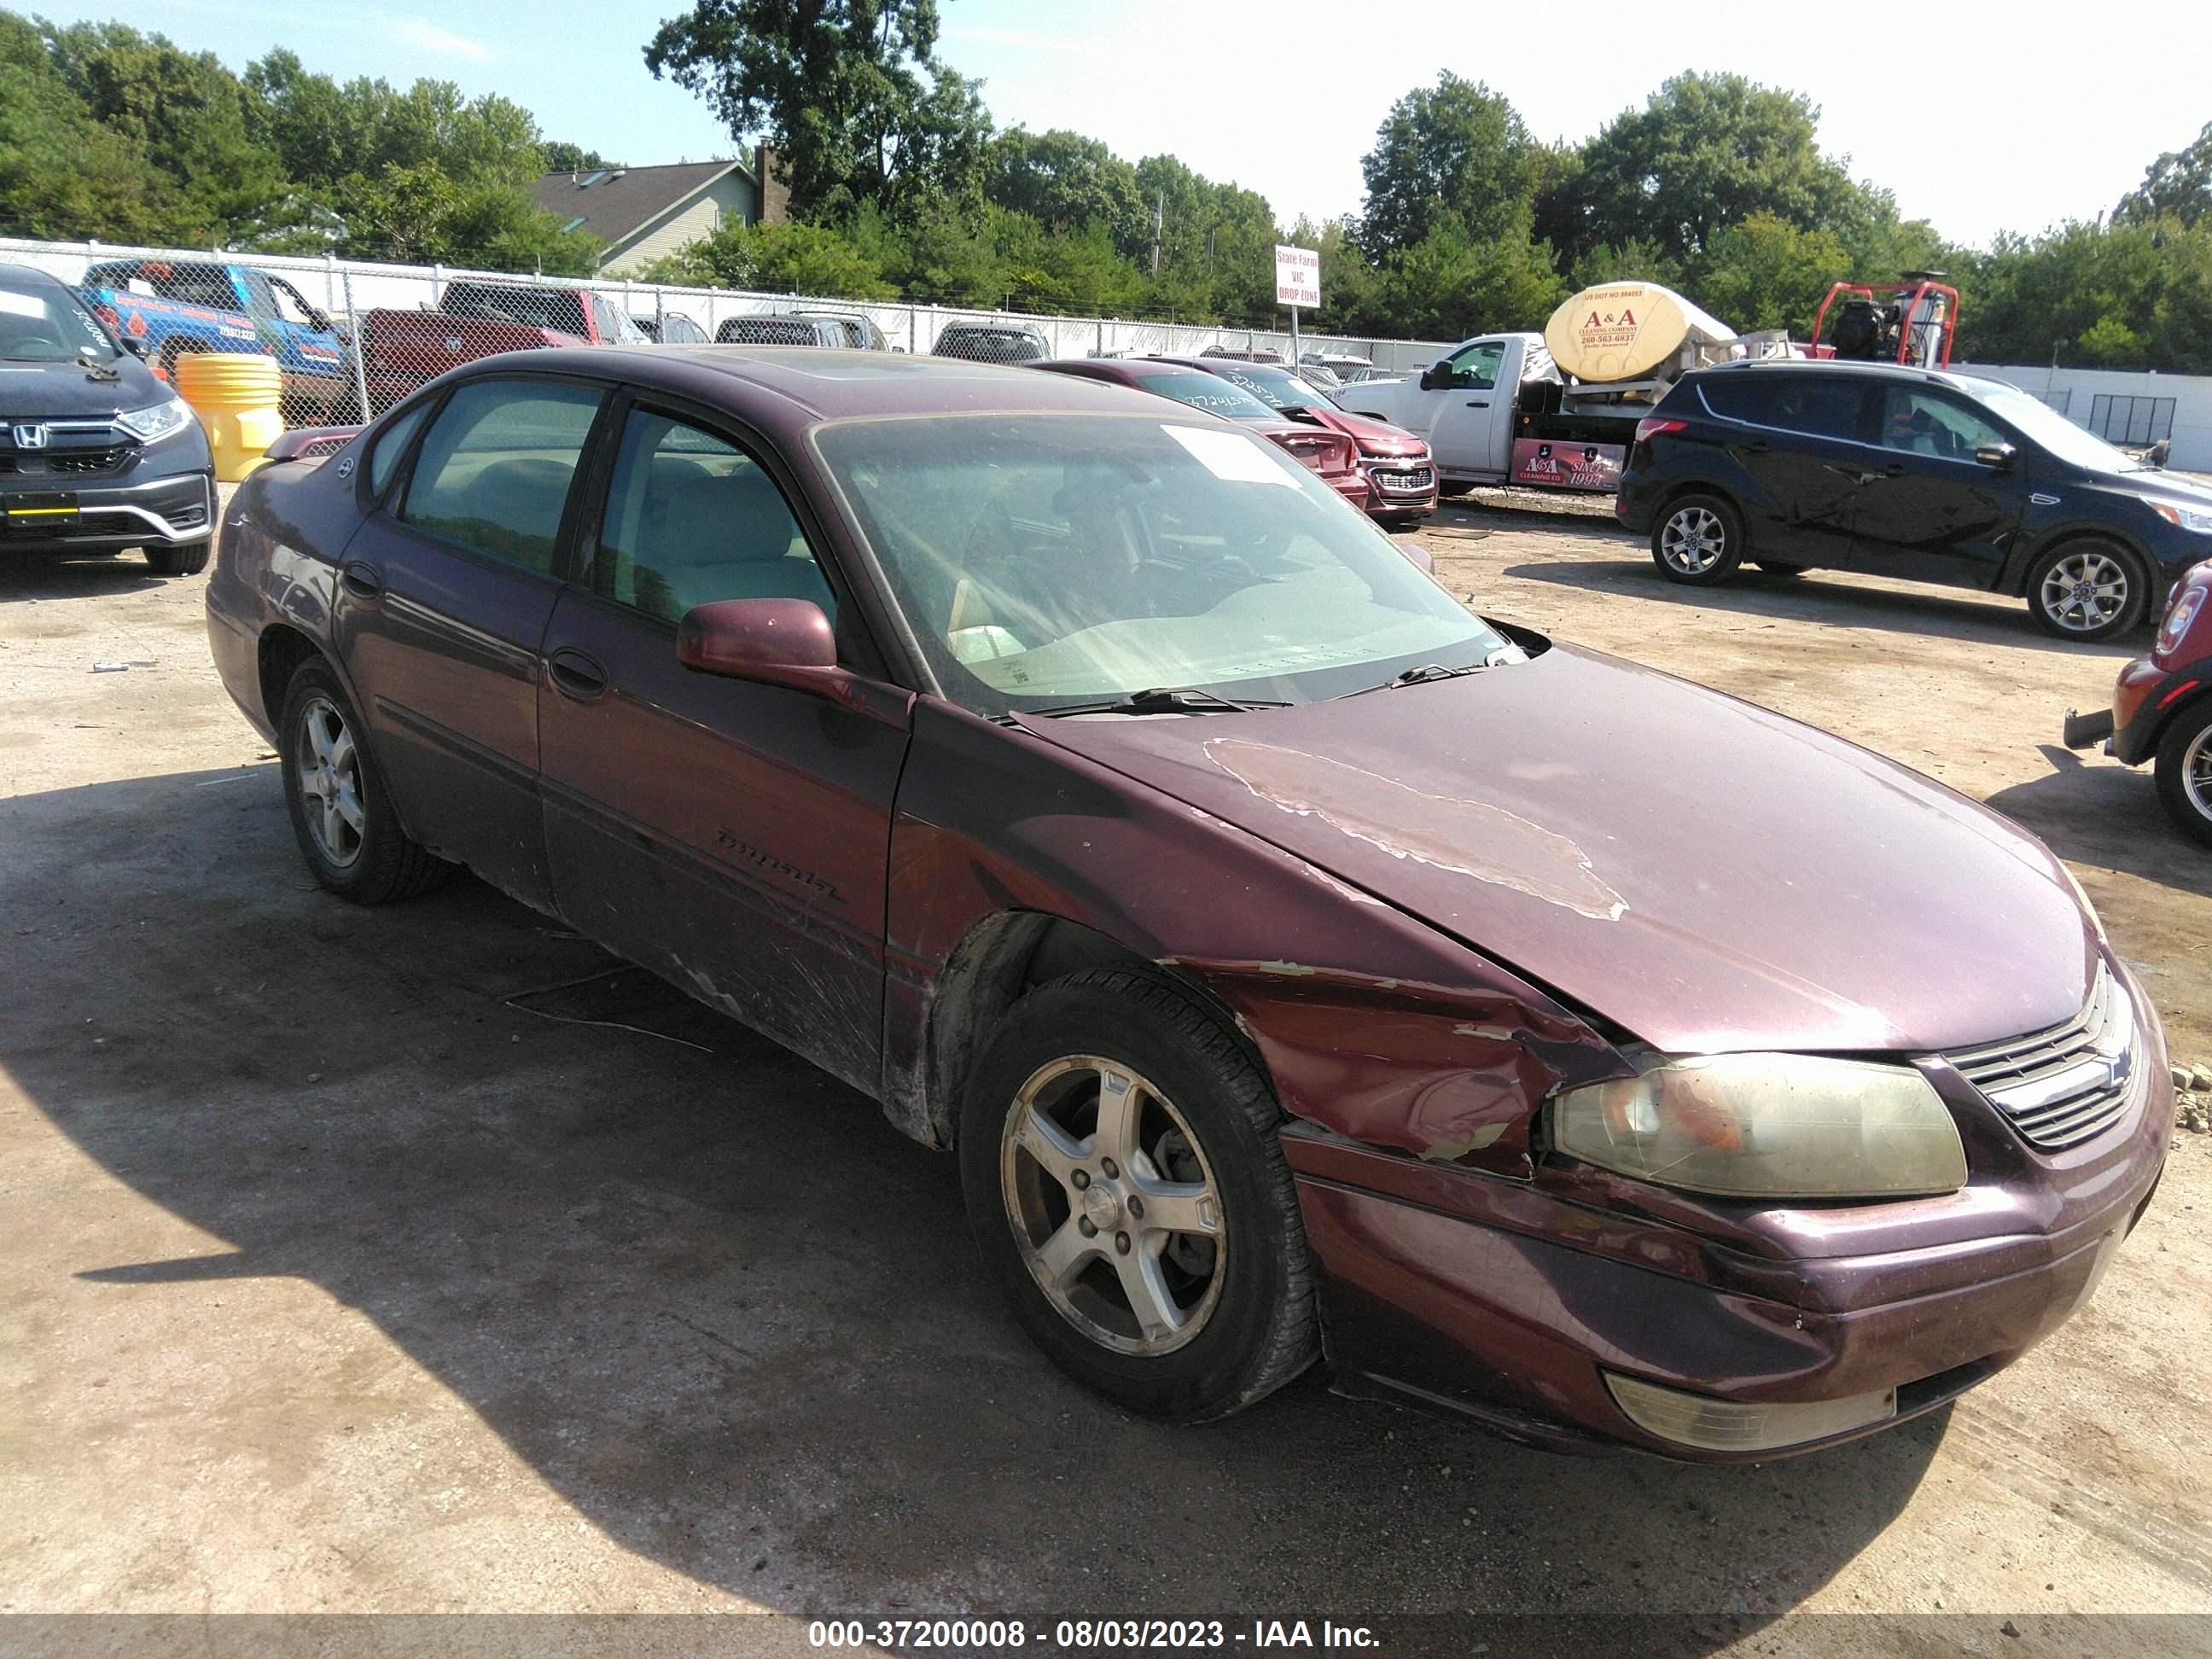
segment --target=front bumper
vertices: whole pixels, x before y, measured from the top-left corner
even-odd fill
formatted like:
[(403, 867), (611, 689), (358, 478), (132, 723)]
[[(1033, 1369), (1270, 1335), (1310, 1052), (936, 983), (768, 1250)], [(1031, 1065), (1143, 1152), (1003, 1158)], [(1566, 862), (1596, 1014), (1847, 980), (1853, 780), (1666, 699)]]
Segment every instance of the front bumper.
[[(1563, 1451), (1632, 1448), (1686, 1462), (1759, 1462), (1843, 1443), (1938, 1407), (2000, 1370), (2063, 1322), (2088, 1296), (2147, 1204), (2162, 1170), (2173, 1107), (2161, 1042), (2145, 1024), (2143, 1084), (2125, 1115), (2103, 1135), (2060, 1153), (2038, 1153), (1999, 1121), (1961, 1124), (1976, 1176), (1960, 1194), (1901, 1206), (1853, 1236), (1849, 1208), (1775, 1210), (1781, 1224), (1759, 1250), (1663, 1218), (1663, 1205), (1638, 1213), (1534, 1183), (1417, 1160), (1299, 1128), (1285, 1133), (1308, 1236), (1323, 1275), (1325, 1341), (1340, 1387), (1470, 1417), (1513, 1438)], [(1665, 1439), (1628, 1415), (1607, 1376), (1729, 1407), (1820, 1407), (1870, 1395), (1894, 1400), (1880, 1418), (1790, 1443), (1741, 1449)]]
[[(112, 483), (62, 477), (9, 477), (0, 486), (0, 550), (58, 548), (94, 550), (135, 546), (179, 544), (204, 540), (213, 533), (217, 508), (212, 468)], [(74, 515), (65, 518), (52, 505), (65, 500), (73, 503)]]

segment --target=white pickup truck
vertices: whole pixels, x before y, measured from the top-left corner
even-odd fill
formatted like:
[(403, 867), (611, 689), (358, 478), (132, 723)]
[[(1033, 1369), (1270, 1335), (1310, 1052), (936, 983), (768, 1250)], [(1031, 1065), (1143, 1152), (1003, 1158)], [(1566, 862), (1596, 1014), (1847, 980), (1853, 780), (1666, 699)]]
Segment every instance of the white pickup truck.
[(1413, 379), (1375, 380), (1348, 386), (1334, 395), (1340, 405), (1415, 432), (1427, 440), (1445, 495), (1487, 482), (1609, 494), (1615, 489), (1638, 423), (1686, 369), (1766, 345), (1763, 336), (1747, 340), (1669, 290), (1649, 283), (1623, 283), (1584, 289), (1558, 307), (1544, 332), (1490, 333), (1464, 341)]

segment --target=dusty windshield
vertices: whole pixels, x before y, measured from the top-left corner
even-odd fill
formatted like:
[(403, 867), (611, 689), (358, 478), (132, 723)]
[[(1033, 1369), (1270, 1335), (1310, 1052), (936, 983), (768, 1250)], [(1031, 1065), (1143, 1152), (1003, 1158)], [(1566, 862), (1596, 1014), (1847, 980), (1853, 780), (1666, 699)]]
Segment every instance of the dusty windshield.
[(1321, 389), (1287, 369), (1255, 366), (1243, 366), (1222, 371), (1224, 376), (1280, 412), (1335, 408), (1334, 400)]
[(0, 360), (36, 362), (66, 362), (83, 356), (106, 362), (118, 355), (106, 331), (72, 295), (59, 290), (40, 292), (0, 288)]
[(1194, 688), (1242, 700), (1305, 702), (1362, 690), (1413, 666), (1473, 666), (1512, 648), (1408, 562), (1384, 536), (1306, 470), (1266, 441), (1218, 423), (1172, 416), (1030, 413), (847, 421), (817, 428), (813, 439), (940, 684), (955, 700), (987, 715), (1122, 696), (1155, 687)]

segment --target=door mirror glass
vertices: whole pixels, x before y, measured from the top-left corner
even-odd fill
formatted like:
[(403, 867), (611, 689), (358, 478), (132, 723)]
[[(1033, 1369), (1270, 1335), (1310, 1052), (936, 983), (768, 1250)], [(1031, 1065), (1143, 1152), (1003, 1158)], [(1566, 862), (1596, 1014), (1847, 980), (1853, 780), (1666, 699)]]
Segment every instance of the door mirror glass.
[(685, 613), (678, 626), (677, 652), (679, 663), (693, 670), (732, 678), (831, 694), (841, 679), (834, 629), (822, 607), (806, 599), (769, 598), (720, 600), (697, 605)]
[(2013, 465), (2016, 452), (2014, 446), (2002, 441), (1980, 444), (1974, 451), (1974, 458), (1978, 463), (1994, 471), (2003, 471)]

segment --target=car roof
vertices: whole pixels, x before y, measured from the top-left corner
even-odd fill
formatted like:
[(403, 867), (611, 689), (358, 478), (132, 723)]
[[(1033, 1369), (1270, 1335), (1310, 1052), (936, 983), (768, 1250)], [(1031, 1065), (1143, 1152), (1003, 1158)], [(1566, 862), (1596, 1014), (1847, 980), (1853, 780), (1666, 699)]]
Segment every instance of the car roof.
[[(725, 380), (763, 390), (808, 416), (824, 420), (859, 416), (1068, 410), (1094, 412), (1115, 406), (1098, 400), (1115, 395), (1071, 376), (1037, 373), (1029, 366), (837, 348), (684, 343), (672, 346), (592, 348), (591, 362), (620, 365), (616, 372), (629, 381), (711, 400), (715, 380)], [(508, 374), (521, 370), (556, 374), (580, 366), (562, 362), (585, 354), (523, 352), (482, 361)], [(1146, 404), (1123, 406), (1150, 410), (1150, 393)]]
[(1959, 390), (1989, 382), (1982, 378), (1926, 368), (1918, 366), (1851, 359), (1788, 357), (1739, 360), (1702, 367), (1682, 377), (1686, 380), (1753, 374), (1763, 375), (1821, 373), (1878, 380), (1888, 379), (1945, 386)]
[(52, 274), (36, 267), (17, 264), (0, 264), (0, 288), (19, 292), (67, 287)]
[(1139, 379), (1162, 377), (1170, 374), (1185, 374), (1190, 372), (1189, 365), (1155, 356), (1139, 358), (1060, 358), (1030, 364), (1029, 368), (1045, 369), (1064, 375), (1104, 367), (1117, 376)]

